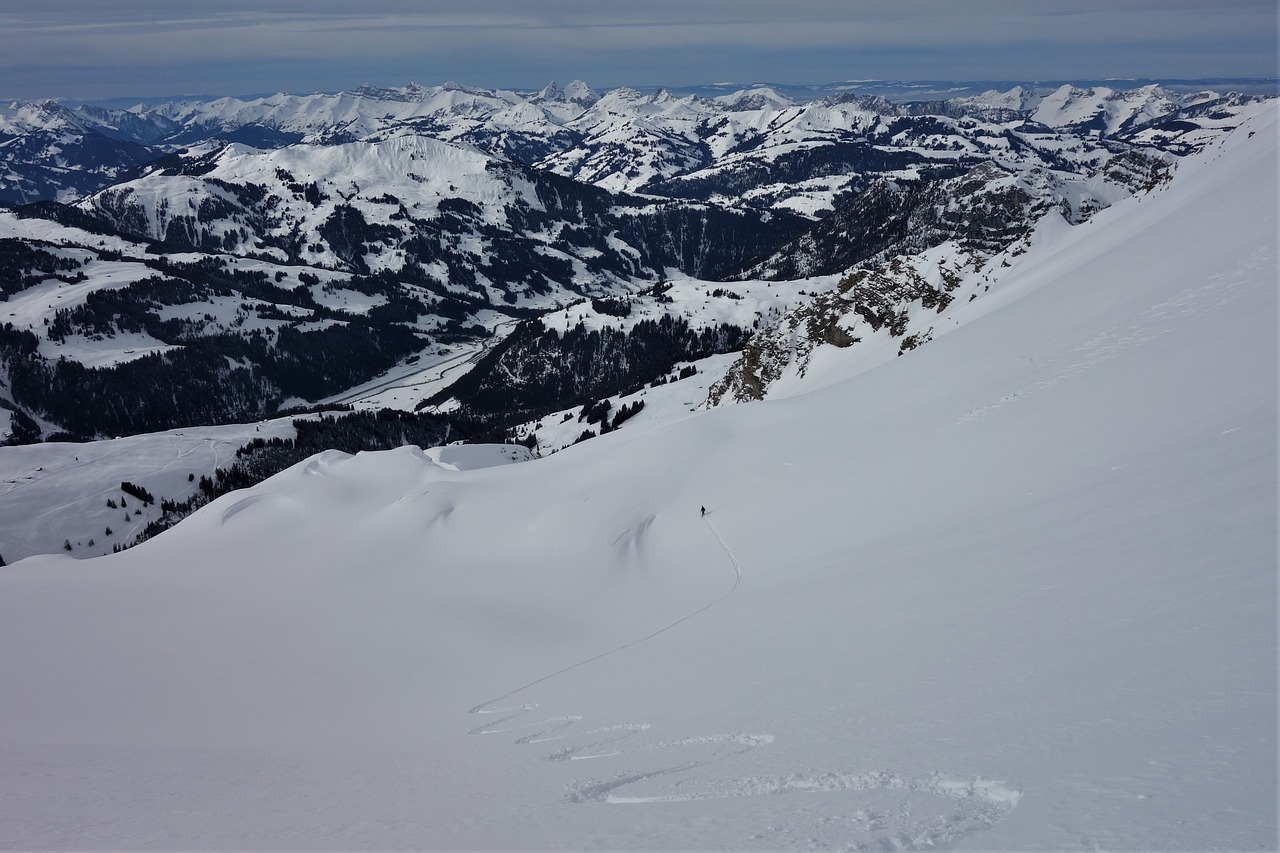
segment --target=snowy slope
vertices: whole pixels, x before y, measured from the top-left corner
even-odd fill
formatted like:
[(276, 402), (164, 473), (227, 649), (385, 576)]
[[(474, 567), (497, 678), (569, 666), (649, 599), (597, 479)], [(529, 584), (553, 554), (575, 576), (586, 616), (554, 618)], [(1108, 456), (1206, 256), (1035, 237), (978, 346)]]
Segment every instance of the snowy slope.
[(0, 836), (9, 847), (724, 848), (1246, 849), (1271, 846), (1276, 836), (1276, 123), (1274, 110), (1201, 162), (1187, 162), (1169, 188), (1080, 229), (1003, 284), (1003, 304), (909, 355), (804, 395), (639, 424), (541, 460), (481, 469), (409, 448), (382, 454), (322, 454), (251, 490), (223, 497), (175, 529), (125, 554), (92, 561), (39, 557), (0, 572), (0, 684), (17, 685), (0, 708)]
[(1176, 112), (1179, 106), (1177, 98), (1157, 85), (1151, 85), (1128, 91), (1118, 91), (1105, 87), (1081, 89), (1070, 85), (1064, 85), (1042, 98), (1036, 106), (1032, 115), (1033, 121), (1052, 127), (1080, 128), (1110, 135), (1128, 126), (1146, 123)]
[[(112, 553), (113, 547), (129, 543), (160, 515), (160, 499), (182, 500), (197, 490), (194, 481), (234, 462), (236, 449), (256, 438), (294, 437), (293, 418), (281, 418), (258, 425), (231, 425), (194, 428), (83, 443), (49, 442), (6, 448), (0, 458), (0, 555), (10, 563), (33, 554), (56, 552), (67, 542), (76, 558)], [(123, 494), (119, 487), (124, 480), (150, 491), (157, 503), (146, 505)]]

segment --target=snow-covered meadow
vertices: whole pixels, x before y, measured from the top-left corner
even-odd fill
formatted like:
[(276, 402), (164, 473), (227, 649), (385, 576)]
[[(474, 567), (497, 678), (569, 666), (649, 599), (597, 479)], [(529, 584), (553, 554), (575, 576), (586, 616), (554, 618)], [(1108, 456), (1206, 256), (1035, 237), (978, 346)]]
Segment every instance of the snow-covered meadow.
[(1277, 171), (1275, 108), (1200, 157), (1184, 162), (1167, 188), (1120, 202), (1057, 240), (1034, 243), (975, 315), (923, 347), (870, 368), (824, 356), (809, 391), (791, 386), (785, 398), (650, 419), (543, 459), (521, 462), (491, 447), (317, 456), (252, 489), (222, 497), (171, 531), (123, 554), (85, 561), (43, 556), (0, 570), (0, 844), (22, 848), (707, 848), (1260, 849), (1276, 843)]
[[(256, 424), (201, 427), (82, 443), (52, 442), (4, 448), (0, 456), (0, 524), (3, 549), (0, 554), (9, 563), (28, 556), (59, 550), (65, 541), (75, 557), (98, 556), (112, 552), (115, 546), (128, 544), (161, 514), (158, 502), (163, 498), (182, 500), (195, 492), (197, 480), (233, 463), (237, 449), (256, 438), (292, 438), (296, 432), (289, 417)], [(148, 490), (157, 501), (149, 506), (125, 496), (119, 485), (127, 481)]]

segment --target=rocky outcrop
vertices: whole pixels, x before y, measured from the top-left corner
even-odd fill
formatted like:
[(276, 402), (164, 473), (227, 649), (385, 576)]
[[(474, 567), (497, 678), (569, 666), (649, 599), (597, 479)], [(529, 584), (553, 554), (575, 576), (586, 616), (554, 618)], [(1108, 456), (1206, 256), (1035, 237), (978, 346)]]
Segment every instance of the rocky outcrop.
[(931, 334), (927, 329), (907, 336), (909, 321), (914, 317), (943, 311), (952, 301), (961, 281), (961, 266), (981, 264), (981, 258), (962, 251), (950, 262), (928, 268), (929, 260), (898, 258), (871, 269), (858, 269), (843, 278), (834, 290), (815, 296), (811, 301), (787, 313), (776, 323), (753, 336), (724, 377), (709, 388), (708, 405), (763, 399), (769, 387), (789, 371), (803, 377), (817, 348), (823, 344), (845, 349), (876, 333), (900, 339), (899, 354), (926, 342)]

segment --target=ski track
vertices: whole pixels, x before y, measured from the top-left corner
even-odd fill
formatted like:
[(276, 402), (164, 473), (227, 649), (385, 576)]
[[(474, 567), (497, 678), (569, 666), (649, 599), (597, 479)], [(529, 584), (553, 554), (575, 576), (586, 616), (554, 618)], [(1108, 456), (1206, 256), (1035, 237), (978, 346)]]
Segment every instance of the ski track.
[[(468, 735), (518, 734), (513, 745), (559, 745), (540, 759), (549, 762), (626, 760), (643, 766), (618, 768), (609, 778), (575, 778), (565, 786), (561, 800), (568, 803), (635, 806), (784, 795), (829, 795), (825, 803), (836, 814), (816, 815), (813, 809), (787, 808), (787, 822), (770, 825), (746, 840), (754, 845), (793, 847), (841, 846), (851, 849), (909, 850), (949, 848), (965, 837), (991, 828), (1005, 819), (1022, 798), (1021, 790), (1004, 782), (935, 771), (924, 778), (885, 770), (859, 772), (806, 770), (781, 776), (754, 776), (735, 778), (677, 778), (683, 774), (725, 762), (775, 742), (772, 734), (736, 732), (704, 735), (642, 743), (638, 739), (654, 730), (648, 722), (629, 722), (578, 730), (585, 717), (571, 714), (530, 721), (523, 719), (540, 706), (536, 701), (496, 708), (497, 703), (576, 668), (628, 649), (674, 628), (731, 597), (743, 581), (740, 562), (713, 523), (702, 518), (734, 569), (735, 581), (726, 594), (646, 636), (562, 668), (468, 710), (469, 715), (502, 714), (500, 718), (469, 729)], [(654, 756), (670, 756), (654, 765)]]
[(491, 706), (529, 688), (577, 668), (617, 653), (650, 640), (693, 618), (730, 597), (740, 586), (742, 578), (739, 563), (709, 519), (703, 518), (705, 522), (725, 552), (735, 571), (735, 579), (731, 588), (722, 596), (673, 622), (668, 624), (645, 636), (579, 661), (521, 686), (507, 693), (469, 709), (469, 713), (478, 714), (499, 712), (506, 709), (490, 709)]

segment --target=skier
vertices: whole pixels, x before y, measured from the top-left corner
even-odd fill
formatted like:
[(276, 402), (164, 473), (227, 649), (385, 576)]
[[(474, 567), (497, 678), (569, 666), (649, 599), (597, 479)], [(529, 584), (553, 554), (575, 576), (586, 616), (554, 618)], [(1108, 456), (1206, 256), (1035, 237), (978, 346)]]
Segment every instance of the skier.
[(706, 513), (706, 509), (703, 505), (701, 508), (701, 516), (705, 517)]

